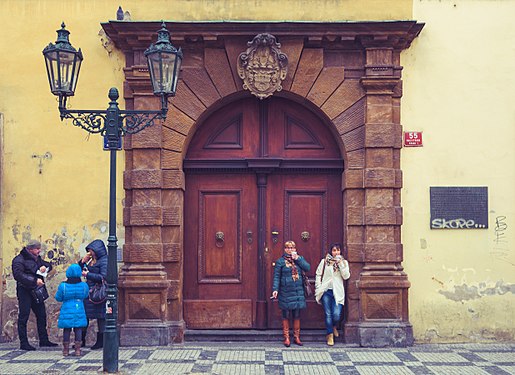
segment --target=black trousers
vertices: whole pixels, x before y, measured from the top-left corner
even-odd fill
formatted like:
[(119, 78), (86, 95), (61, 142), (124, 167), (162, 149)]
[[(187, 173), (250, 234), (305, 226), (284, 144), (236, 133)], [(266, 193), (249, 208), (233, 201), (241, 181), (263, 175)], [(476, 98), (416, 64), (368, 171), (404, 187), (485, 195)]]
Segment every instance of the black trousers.
[(28, 343), (27, 330), (27, 324), (31, 310), (33, 311), (36, 317), (38, 336), (40, 343), (48, 341), (46, 308), (44, 303), (37, 304), (32, 297), (30, 291), (20, 286), (17, 286), (17, 295), (19, 307), (18, 322), (18, 333), (21, 345)]
[(287, 310), (283, 310), (282, 308), (282, 318), (285, 319), (289, 319), (290, 316), (290, 314), (293, 319), (300, 319), (300, 309)]
[(82, 336), (83, 328), (81, 327), (75, 327), (75, 328), (64, 328), (63, 331), (63, 342), (70, 342), (71, 332), (72, 329), (73, 329), (75, 336), (75, 342), (83, 341), (82, 340)]

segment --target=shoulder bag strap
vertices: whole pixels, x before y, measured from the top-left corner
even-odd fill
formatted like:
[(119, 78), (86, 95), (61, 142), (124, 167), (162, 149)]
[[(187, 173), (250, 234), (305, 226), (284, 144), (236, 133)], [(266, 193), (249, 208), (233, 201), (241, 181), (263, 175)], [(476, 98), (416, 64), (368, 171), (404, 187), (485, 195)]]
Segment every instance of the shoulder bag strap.
[(324, 282), (323, 281), (323, 278), (326, 266), (326, 262), (324, 257), (323, 263), (323, 267), (321, 277), (320, 283)]

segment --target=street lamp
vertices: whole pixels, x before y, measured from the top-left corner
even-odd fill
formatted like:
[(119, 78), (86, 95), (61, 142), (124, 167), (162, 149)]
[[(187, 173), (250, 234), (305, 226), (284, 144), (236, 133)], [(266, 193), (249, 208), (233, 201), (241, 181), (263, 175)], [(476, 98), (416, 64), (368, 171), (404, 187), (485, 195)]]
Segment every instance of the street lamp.
[(109, 214), (108, 259), (107, 281), (106, 326), (104, 335), (103, 358), (103, 370), (112, 373), (118, 371), (119, 337), (117, 323), (118, 276), (117, 263), (116, 210), (116, 152), (120, 147), (121, 137), (127, 134), (134, 134), (152, 125), (155, 120), (165, 120), (168, 109), (168, 97), (175, 96), (180, 68), (183, 56), (181, 49), (176, 49), (171, 43), (166, 25), (163, 21), (156, 43), (151, 45), (144, 53), (147, 59), (154, 95), (161, 97), (161, 110), (136, 111), (132, 110), (120, 110), (117, 101), (119, 94), (117, 88), (110, 88), (108, 96), (110, 100), (107, 110), (70, 110), (66, 108), (67, 98), (74, 95), (83, 56), (81, 50), (76, 50), (69, 42), (69, 32), (62, 22), (61, 29), (57, 31), (58, 37), (55, 44), (51, 43), (43, 50), (51, 93), (59, 97), (59, 110), (61, 119), (71, 119), (73, 125), (80, 127), (91, 133), (99, 133), (107, 139), (107, 148), (110, 152), (110, 181)]

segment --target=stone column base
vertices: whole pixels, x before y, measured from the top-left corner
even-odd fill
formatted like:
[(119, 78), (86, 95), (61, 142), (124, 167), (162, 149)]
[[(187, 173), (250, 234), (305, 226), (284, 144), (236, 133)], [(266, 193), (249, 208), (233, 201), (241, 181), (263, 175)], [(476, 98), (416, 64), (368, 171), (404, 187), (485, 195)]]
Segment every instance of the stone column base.
[(120, 325), (120, 346), (166, 346), (175, 343), (180, 343), (184, 342), (185, 321), (156, 322), (144, 320), (146, 321), (131, 321)]
[(366, 323), (359, 323), (358, 326), (359, 344), (363, 347), (404, 347), (413, 345), (414, 342), (412, 325), (408, 323), (396, 322), (368, 322)]

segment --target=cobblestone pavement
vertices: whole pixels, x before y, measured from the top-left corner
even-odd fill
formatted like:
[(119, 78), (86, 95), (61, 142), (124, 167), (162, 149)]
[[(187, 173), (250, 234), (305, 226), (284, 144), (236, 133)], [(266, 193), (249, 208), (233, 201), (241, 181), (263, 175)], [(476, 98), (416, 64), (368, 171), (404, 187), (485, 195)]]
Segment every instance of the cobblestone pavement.
[[(464, 344), (442, 345), (417, 345), (407, 348), (389, 348), (373, 349), (341, 344), (329, 347), (322, 343), (307, 343), (302, 347), (285, 348), (280, 342), (245, 343), (241, 342), (215, 343), (189, 342), (182, 345), (175, 345), (167, 347), (121, 347), (119, 353), (119, 374), (209, 374), (232, 375), (247, 374), (316, 375), (361, 374), (365, 375), (412, 374), (419, 375), (442, 374), (470, 375), (489, 374), (493, 375), (515, 374), (515, 344)], [(60, 348), (45, 348), (30, 352), (19, 350), (17, 343), (0, 344), (0, 374), (93, 374), (102, 372), (102, 351), (93, 351), (84, 348), (82, 357), (71, 356), (63, 358)]]

